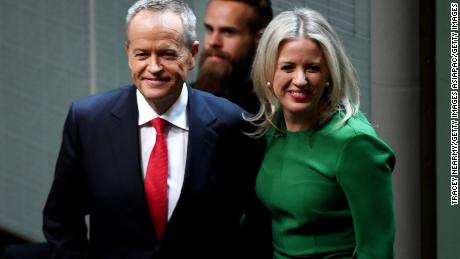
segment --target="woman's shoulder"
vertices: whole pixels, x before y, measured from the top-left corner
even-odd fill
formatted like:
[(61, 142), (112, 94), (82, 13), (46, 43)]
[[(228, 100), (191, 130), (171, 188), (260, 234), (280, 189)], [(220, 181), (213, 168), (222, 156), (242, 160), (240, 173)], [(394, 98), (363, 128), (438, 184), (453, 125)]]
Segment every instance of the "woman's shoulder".
[[(358, 112), (349, 118), (346, 122), (341, 125), (339, 123), (344, 116), (342, 112), (337, 112), (333, 117), (326, 127), (321, 131), (327, 135), (331, 135), (332, 138), (337, 138), (337, 140), (347, 141), (351, 139), (362, 135), (366, 135), (372, 138), (378, 138), (377, 134), (373, 126), (362, 112), (358, 111)], [(338, 129), (336, 125), (340, 125)]]
[(395, 162), (395, 158), (394, 153), (390, 146), (379, 137), (372, 125), (363, 113), (359, 112), (358, 113), (349, 118), (342, 126), (331, 134), (330, 141), (334, 144), (330, 145), (336, 147), (338, 165), (337, 169), (339, 173), (342, 172), (339, 168), (341, 168), (341, 161), (348, 165), (349, 161), (359, 161), (363, 162), (368, 161), (380, 161), (377, 163), (388, 165), (389, 171), (393, 170)]
[[(324, 145), (325, 143), (336, 152), (340, 153), (349, 148), (363, 142), (374, 145), (384, 147), (384, 149), (392, 152), (390, 147), (378, 136), (373, 126), (362, 112), (358, 112), (341, 125), (340, 124), (341, 119), (343, 119), (343, 115), (341, 112), (337, 112), (318, 133), (317, 139), (322, 141), (318, 141), (318, 144)], [(340, 125), (338, 129), (336, 125)]]
[[(376, 132), (373, 126), (362, 112), (358, 112), (347, 120), (342, 126), (331, 134), (332, 138), (336, 141), (336, 145), (341, 147), (342, 153), (344, 152), (348, 153), (352, 151), (350, 150), (364, 149), (363, 152), (372, 152), (376, 154), (381, 152), (389, 154), (394, 154), (390, 146), (381, 139)], [(353, 153), (360, 154), (360, 152), (351, 152)]]

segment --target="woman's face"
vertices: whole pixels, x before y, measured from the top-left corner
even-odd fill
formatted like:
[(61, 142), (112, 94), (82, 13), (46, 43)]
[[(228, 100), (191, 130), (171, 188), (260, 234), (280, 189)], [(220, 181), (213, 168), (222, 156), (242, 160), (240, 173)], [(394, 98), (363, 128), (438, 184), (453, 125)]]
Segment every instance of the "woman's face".
[(287, 130), (295, 130), (306, 129), (315, 125), (318, 116), (320, 99), (326, 86), (326, 82), (330, 77), (330, 73), (324, 56), (320, 46), (315, 40), (304, 38), (297, 38), (288, 40), (282, 43), (279, 48), (279, 54), (276, 65), (273, 81), (273, 90), (280, 103), (286, 122)]

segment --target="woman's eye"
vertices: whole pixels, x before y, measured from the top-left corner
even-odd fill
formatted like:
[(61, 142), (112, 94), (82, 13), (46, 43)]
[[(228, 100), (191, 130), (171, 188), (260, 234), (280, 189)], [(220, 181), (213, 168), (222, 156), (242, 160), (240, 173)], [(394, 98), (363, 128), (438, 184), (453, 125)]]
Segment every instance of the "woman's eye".
[(291, 65), (282, 65), (281, 68), (281, 70), (286, 71), (288, 72), (293, 70), (295, 68)]
[(316, 65), (310, 65), (312, 66), (308, 66), (306, 70), (312, 72), (316, 72), (320, 71), (320, 66)]

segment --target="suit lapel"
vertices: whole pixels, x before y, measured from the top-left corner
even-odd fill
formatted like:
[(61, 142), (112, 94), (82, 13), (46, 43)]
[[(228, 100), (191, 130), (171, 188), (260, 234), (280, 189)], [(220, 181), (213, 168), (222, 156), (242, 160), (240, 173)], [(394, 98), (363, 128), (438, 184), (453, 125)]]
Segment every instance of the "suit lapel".
[(111, 118), (109, 124), (109, 129), (110, 139), (112, 147), (115, 167), (117, 172), (116, 179), (119, 181), (120, 191), (125, 193), (124, 197), (126, 198), (127, 206), (134, 207), (134, 209), (147, 210), (145, 203), (145, 198), (140, 160), (139, 130), (138, 123), (138, 113), (136, 97), (136, 88), (132, 87), (126, 90), (124, 94), (117, 100), (111, 111)]
[(183, 190), (187, 188), (192, 191), (197, 191), (202, 189), (206, 184), (210, 168), (213, 155), (213, 151), (219, 135), (212, 129), (211, 125), (215, 122), (217, 118), (211, 111), (201, 96), (193, 89), (188, 87), (189, 99), (187, 107), (187, 111), (189, 120), (189, 127), (188, 148)]

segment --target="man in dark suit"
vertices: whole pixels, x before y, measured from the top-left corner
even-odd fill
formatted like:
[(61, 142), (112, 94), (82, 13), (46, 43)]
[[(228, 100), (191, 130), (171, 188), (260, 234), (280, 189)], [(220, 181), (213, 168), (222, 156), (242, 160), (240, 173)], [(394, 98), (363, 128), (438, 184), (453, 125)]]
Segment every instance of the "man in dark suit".
[[(65, 123), (62, 144), (57, 163), (54, 181), (44, 211), (44, 232), (55, 258), (250, 258), (259, 254), (249, 254), (249, 246), (244, 246), (244, 240), (251, 239), (256, 244), (258, 240), (249, 235), (251, 228), (249, 223), (260, 222), (254, 215), (254, 181), (262, 154), (259, 143), (242, 133), (249, 130), (242, 117), (242, 109), (226, 100), (191, 88), (184, 83), (188, 72), (194, 67), (198, 48), (195, 33), (195, 17), (189, 7), (179, 0), (140, 0), (128, 10), (126, 50), (134, 86), (128, 86), (79, 100), (72, 104)], [(84, 220), (89, 214), (89, 234)]]

